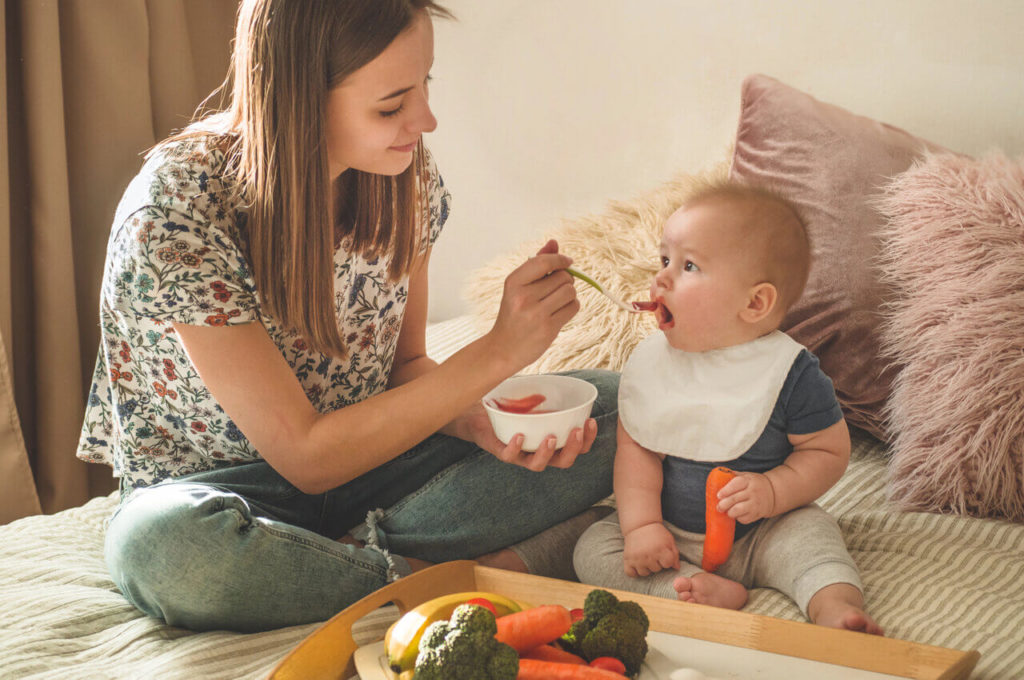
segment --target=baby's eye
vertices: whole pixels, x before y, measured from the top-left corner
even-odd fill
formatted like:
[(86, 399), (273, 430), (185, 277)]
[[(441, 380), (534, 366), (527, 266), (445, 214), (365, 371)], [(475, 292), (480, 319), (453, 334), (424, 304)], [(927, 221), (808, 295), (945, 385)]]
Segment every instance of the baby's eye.
[(669, 262), (669, 258), (666, 256), (661, 256), (659, 259), (662, 268), (666, 268), (668, 266)]
[(687, 260), (684, 265), (683, 269), (687, 272), (696, 272), (701, 270), (696, 264), (691, 261)]

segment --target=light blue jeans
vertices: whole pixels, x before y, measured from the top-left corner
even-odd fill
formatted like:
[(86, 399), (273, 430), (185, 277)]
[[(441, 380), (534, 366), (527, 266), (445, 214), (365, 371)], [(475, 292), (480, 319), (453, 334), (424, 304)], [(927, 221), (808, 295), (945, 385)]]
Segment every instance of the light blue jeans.
[[(262, 461), (194, 474), (135, 491), (125, 499), (109, 522), (104, 553), (111, 576), (125, 597), (142, 611), (173, 625), (196, 630), (223, 629), (250, 632), (324, 620), (410, 570), (402, 555), (434, 562), (472, 558), (512, 545), (580, 513), (611, 493), (617, 412), (618, 373), (606, 371), (576, 371), (570, 373), (596, 384), (599, 394), (592, 411), (600, 429), (592, 448), (569, 469), (534, 472), (503, 462), (463, 440), (437, 435), (355, 480), (322, 495), (304, 495)], [(359, 526), (367, 547), (340, 543), (334, 540)]]

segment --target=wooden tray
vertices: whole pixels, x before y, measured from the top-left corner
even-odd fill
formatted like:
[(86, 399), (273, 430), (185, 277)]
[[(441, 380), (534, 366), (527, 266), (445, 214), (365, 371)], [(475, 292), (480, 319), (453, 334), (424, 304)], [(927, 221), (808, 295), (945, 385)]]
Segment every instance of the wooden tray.
[[(712, 642), (918, 680), (966, 680), (981, 655), (976, 651), (960, 651), (752, 614), (608, 589), (623, 599), (638, 601), (649, 616), (652, 630)], [(381, 606), (393, 602), (402, 613), (422, 602), (454, 591), (491, 591), (531, 604), (561, 604), (569, 608), (580, 607), (592, 586), (484, 567), (472, 561), (457, 561), (434, 566), (397, 581), (351, 605), (318, 628), (282, 660), (269, 675), (267, 680), (309, 680), (349, 678), (356, 673), (353, 656), (358, 646), (352, 636), (352, 624)]]

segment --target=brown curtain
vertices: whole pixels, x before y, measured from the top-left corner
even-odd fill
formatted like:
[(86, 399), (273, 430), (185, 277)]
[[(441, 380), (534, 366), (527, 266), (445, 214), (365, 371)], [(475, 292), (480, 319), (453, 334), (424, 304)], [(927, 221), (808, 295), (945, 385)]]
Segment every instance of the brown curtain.
[(222, 81), (227, 69), (237, 0), (1, 0), (3, 4), (3, 115), (0, 147), (0, 245), (0, 427), (0, 524), (32, 513), (59, 511), (116, 488), (108, 467), (78, 462), (75, 451), (98, 344), (98, 296), (110, 223), (121, 193), (141, 165), (143, 151), (187, 122), (197, 105)]

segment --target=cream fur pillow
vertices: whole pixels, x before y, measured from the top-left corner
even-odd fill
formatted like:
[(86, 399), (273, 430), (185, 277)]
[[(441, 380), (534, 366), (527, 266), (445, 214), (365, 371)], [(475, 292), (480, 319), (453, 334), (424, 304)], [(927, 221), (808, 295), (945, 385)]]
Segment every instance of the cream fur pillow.
[[(541, 238), (524, 243), (515, 250), (494, 259), (469, 275), (464, 297), (470, 306), (476, 329), (483, 333), (491, 328), (499, 306), (505, 277), (540, 248), (551, 237), (558, 241), (560, 251), (573, 258), (575, 267), (593, 277), (611, 293), (625, 300), (647, 300), (650, 281), (658, 267), (658, 251), (664, 222), (696, 188), (713, 178), (725, 178), (729, 164), (723, 163), (703, 173), (679, 175), (659, 188), (628, 201), (612, 202), (604, 212), (568, 221)], [(653, 314), (630, 314), (619, 309), (590, 286), (578, 281), (576, 285), (582, 309), (563, 329), (552, 345), (540, 359), (525, 369), (524, 373), (554, 372), (576, 368), (603, 368), (620, 371), (636, 344), (657, 329)]]
[(890, 496), (903, 509), (957, 513), (1024, 521), (1024, 157), (1014, 161), (997, 152), (978, 160), (951, 154), (931, 154), (894, 180), (887, 188), (880, 209), (890, 219), (882, 234), (882, 272), (894, 291), (882, 331), (882, 350), (900, 369), (885, 413), (894, 436), (890, 469)]

